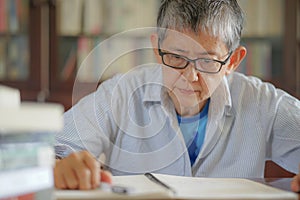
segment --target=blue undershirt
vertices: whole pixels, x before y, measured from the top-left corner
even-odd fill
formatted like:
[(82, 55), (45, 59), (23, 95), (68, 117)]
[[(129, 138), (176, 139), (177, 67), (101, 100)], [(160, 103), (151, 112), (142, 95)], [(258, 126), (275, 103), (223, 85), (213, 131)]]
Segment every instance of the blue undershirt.
[(190, 117), (181, 117), (181, 116), (177, 114), (177, 117), (179, 125), (185, 141), (188, 151), (191, 163), (191, 167), (193, 165), (202, 147), (205, 136), (205, 133), (208, 116), (208, 112), (209, 104), (210, 100), (208, 100), (205, 106), (202, 111), (198, 114), (194, 116)]

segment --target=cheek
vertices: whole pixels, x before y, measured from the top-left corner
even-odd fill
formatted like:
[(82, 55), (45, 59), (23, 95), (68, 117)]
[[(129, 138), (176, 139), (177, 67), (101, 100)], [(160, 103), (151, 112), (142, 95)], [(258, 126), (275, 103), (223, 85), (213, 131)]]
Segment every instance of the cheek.
[(221, 82), (224, 76), (221, 72), (220, 74), (209, 75), (205, 75), (204, 74), (203, 79), (205, 83), (209, 94), (207, 95), (211, 96), (212, 94), (219, 85)]
[(163, 78), (164, 86), (171, 90), (174, 86), (176, 82), (179, 78), (180, 77), (180, 73), (178, 71), (171, 68), (170, 67), (162, 66)]

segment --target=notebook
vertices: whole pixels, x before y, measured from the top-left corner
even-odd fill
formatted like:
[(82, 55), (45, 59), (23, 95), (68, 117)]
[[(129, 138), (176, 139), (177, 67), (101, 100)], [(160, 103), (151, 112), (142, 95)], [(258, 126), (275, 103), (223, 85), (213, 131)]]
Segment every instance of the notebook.
[[(85, 191), (73, 190), (56, 190), (55, 195), (57, 200), (71, 200), (88, 199), (92, 200), (101, 199), (201, 199), (240, 199), (238, 200), (247, 199), (282, 199), (297, 200), (298, 196), (295, 193), (279, 189), (246, 179), (234, 178), (208, 178), (188, 177), (168, 175), (158, 174), (152, 174), (156, 180), (153, 180), (145, 175), (113, 176), (113, 186), (116, 186), (122, 189), (118, 191), (99, 189)], [(121, 190), (125, 188), (127, 190)]]

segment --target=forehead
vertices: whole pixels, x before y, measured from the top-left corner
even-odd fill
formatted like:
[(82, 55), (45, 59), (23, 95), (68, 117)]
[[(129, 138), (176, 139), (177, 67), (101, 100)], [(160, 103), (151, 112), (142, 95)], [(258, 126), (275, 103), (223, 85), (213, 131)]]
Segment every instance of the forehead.
[(171, 48), (171, 50), (180, 50), (186, 52), (192, 52), (201, 54), (205, 53), (212, 54), (224, 54), (227, 50), (225, 43), (219, 38), (211, 36), (205, 32), (204, 31), (200, 31), (196, 33), (192, 31), (188, 30), (183, 31), (167, 30), (166, 33), (164, 40), (162, 42), (165, 48)]

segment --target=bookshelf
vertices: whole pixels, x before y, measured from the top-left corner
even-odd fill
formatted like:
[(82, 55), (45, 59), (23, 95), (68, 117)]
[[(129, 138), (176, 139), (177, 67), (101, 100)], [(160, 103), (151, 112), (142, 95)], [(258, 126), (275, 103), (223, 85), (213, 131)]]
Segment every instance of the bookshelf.
[[(16, 17), (6, 23), (14, 28), (17, 23), (19, 28), (1, 29), (3, 22), (0, 22), (0, 83), (20, 89), (22, 100), (46, 101), (62, 103), (66, 110), (72, 106), (72, 92), (77, 72), (89, 51), (112, 36), (124, 31), (146, 26), (155, 26), (156, 16), (160, 0), (130, 0), (126, 1), (114, 0), (20, 0), (16, 1), (0, 0), (1, 5), (5, 2), (22, 2), (27, 17)], [(264, 80), (272, 82), (276, 86), (285, 90), (299, 98), (300, 94), (300, 57), (299, 52), (300, 46), (299, 19), (299, 0), (251, 0), (238, 0), (246, 12), (247, 24), (242, 40), (242, 44), (246, 45), (249, 51), (246, 59), (239, 69), (246, 74), (258, 76)], [(129, 53), (122, 55), (120, 59), (113, 63), (106, 77), (119, 70), (123, 72), (138, 64), (152, 62), (150, 49), (143, 51), (135, 50)], [(93, 65), (82, 74), (78, 85), (80, 92), (74, 98), (74, 103), (83, 96), (96, 89), (98, 80), (99, 66)], [(108, 51), (99, 53), (98, 62), (102, 63), (105, 57), (110, 58), (115, 52), (111, 50), (121, 46), (132, 49), (139, 43), (146, 43), (148, 38), (143, 35), (131, 35), (120, 38), (108, 47)], [(20, 64), (23, 71), (20, 76), (5, 74), (10, 66), (6, 59), (14, 58), (12, 63), (19, 63), (13, 56), (25, 59)], [(8, 56), (8, 46), (14, 46), (13, 38), (24, 38), (15, 43), (23, 44), (23, 48), (12, 48), (23, 52), (21, 57), (11, 52), (12, 56)], [(13, 15), (6, 12), (7, 17)], [(117, 65), (123, 66), (120, 70)]]
[(23, 100), (32, 100), (36, 101), (45, 89), (47, 78), (45, 73), (48, 69), (47, 62), (47, 51), (48, 47), (46, 42), (47, 40), (47, 14), (48, 0), (0, 0), (0, 9), (4, 9), (0, 13), (0, 28), (0, 83), (16, 88), (21, 89), (21, 95)]
[[(131, 0), (127, 1), (113, 0), (77, 0), (73, 1), (65, 0), (57, 0), (55, 6), (50, 11), (50, 40), (52, 41), (50, 45), (50, 66), (53, 67), (50, 74), (51, 88), (51, 93), (49, 99), (54, 101), (58, 100), (64, 104), (67, 108), (77, 101), (82, 97), (96, 89), (97, 83), (102, 81), (116, 73), (125, 72), (133, 67), (146, 62), (147, 63), (151, 62), (152, 54), (149, 50), (136, 50), (136, 47), (148, 42), (150, 44), (149, 35), (141, 34), (137, 33), (143, 31), (135, 31), (135, 34), (127, 34), (123, 32), (144, 27), (154, 27), (156, 22), (156, 16), (159, 4), (159, 0)], [(73, 85), (76, 80), (76, 89), (72, 98)], [(73, 17), (73, 20), (68, 20), (71, 13)]]
[(29, 46), (28, 41), (28, 25), (29, 17), (28, 13), (29, 9), (29, 5), (27, 1), (14, 1), (0, 0), (0, 32), (1, 36), (0, 41), (0, 49), (1, 53), (0, 66), (0, 78), (5, 80), (14, 81), (20, 81), (28, 79), (29, 71), (28, 67), (29, 65), (28, 60), (29, 55), (26, 50)]
[(280, 81), (280, 77), (283, 72), (283, 68), (282, 68), (284, 60), (283, 54), (284, 24), (284, 12), (285, 2), (282, 0), (266, 0), (262, 1), (256, 0), (251, 1), (247, 0), (238, 0), (242, 8), (245, 12), (245, 26), (242, 37), (242, 45), (246, 46), (247, 50), (247, 55), (238, 70), (244, 74), (256, 76), (266, 81), (272, 82), (274, 84)]
[(295, 95), (300, 99), (300, 0), (290, 0), (285, 2), (285, 23), (287, 27), (285, 32), (284, 39), (285, 52), (284, 53), (284, 70), (282, 83), (284, 83), (282, 86), (285, 90)]
[(251, 1), (247, 0), (238, 0), (246, 15), (246, 25), (242, 39), (242, 44), (247, 47), (248, 53), (238, 70), (239, 71), (248, 75), (253, 75), (258, 77), (273, 84), (277, 87), (282, 89), (299, 98), (300, 94), (300, 85), (299, 42), (299, 36), (297, 37), (299, 34), (299, 25), (300, 21), (299, 14), (299, 0), (290, 0), (286, 1), (282, 0), (266, 0), (262, 1), (256, 0)]

